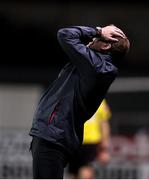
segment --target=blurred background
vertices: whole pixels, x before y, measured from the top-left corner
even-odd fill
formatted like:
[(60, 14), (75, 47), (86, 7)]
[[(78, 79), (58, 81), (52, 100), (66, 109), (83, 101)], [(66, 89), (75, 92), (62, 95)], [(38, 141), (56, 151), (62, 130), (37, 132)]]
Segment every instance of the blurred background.
[(110, 121), (111, 129), (111, 152), (112, 158), (110, 164), (105, 168), (98, 168), (97, 178), (121, 179), (126, 178), (149, 178), (149, 88), (149, 47), (148, 43), (149, 39), (149, 4), (143, 0), (138, 2), (130, 1), (107, 0), (107, 1), (94, 0), (90, 1), (82, 0), (48, 0), (10, 0), (1, 0), (0, 3), (0, 178), (32, 178), (32, 168), (31, 155), (29, 151), (29, 145), (31, 140), (28, 134), (31, 126), (33, 114), (39, 99), (45, 88), (56, 78), (58, 73), (68, 59), (62, 51), (57, 41), (57, 30), (60, 28), (73, 25), (98, 26), (104, 26), (111, 23), (121, 28), (129, 38), (131, 43), (131, 48), (129, 53), (116, 81), (112, 85), (106, 99), (112, 111), (112, 117)]

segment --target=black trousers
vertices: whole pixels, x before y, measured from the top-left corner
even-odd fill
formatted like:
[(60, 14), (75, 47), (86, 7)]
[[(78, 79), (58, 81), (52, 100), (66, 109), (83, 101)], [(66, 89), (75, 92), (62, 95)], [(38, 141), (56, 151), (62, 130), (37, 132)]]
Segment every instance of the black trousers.
[(61, 149), (55, 145), (43, 139), (35, 137), (33, 137), (33, 139), (31, 143), (31, 150), (33, 158), (33, 178), (36, 179), (63, 179), (63, 177), (64, 169), (67, 163), (67, 157), (65, 153)]

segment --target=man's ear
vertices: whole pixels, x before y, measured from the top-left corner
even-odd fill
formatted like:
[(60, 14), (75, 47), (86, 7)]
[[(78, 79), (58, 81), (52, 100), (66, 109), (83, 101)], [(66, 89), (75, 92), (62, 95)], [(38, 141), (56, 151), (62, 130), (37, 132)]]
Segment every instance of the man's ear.
[(109, 50), (111, 47), (111, 43), (103, 43), (101, 47), (102, 50)]

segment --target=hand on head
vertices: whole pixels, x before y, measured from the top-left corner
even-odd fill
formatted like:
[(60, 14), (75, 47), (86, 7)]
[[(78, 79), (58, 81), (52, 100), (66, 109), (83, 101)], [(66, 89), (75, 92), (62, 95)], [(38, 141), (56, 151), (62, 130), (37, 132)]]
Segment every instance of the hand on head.
[(120, 29), (114, 25), (113, 24), (111, 25), (107, 25), (109, 26), (102, 27), (102, 31), (100, 32), (101, 34), (101, 38), (106, 41), (117, 42), (118, 40), (116, 37), (126, 38), (126, 36), (121, 29)]

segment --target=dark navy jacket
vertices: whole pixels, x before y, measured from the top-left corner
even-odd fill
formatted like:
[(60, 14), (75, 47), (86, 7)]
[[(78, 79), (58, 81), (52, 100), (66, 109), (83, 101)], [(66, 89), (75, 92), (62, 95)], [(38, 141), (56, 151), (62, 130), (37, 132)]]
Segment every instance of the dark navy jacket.
[(69, 57), (70, 61), (63, 69), (58, 77), (43, 95), (40, 100), (36, 111), (34, 115), (32, 127), (30, 131), (30, 135), (39, 137), (43, 138), (60, 147), (70, 154), (77, 150), (82, 142), (83, 136), (83, 126), (84, 122), (90, 118), (95, 112), (99, 106), (106, 94), (108, 89), (115, 78), (117, 74), (117, 69), (112, 62), (112, 59), (110, 55), (106, 55), (92, 50), (86, 46), (84, 42), (89, 40), (96, 36), (96, 29), (89, 27), (76, 26), (74, 27), (60, 29), (57, 34), (59, 42), (64, 51)]

